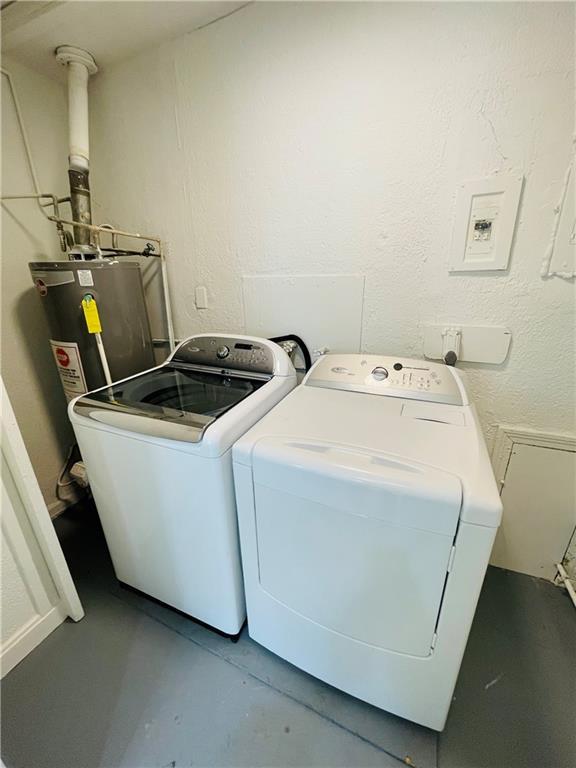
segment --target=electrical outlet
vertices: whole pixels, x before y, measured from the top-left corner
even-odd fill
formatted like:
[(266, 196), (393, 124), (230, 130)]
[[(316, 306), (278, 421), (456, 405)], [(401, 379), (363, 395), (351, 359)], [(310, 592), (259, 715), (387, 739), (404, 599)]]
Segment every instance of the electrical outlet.
[(517, 214), (523, 178), (513, 174), (499, 174), (493, 177), (465, 183), (459, 189), (451, 256), (450, 271), (456, 272), (463, 271), (503, 270), (507, 268)]

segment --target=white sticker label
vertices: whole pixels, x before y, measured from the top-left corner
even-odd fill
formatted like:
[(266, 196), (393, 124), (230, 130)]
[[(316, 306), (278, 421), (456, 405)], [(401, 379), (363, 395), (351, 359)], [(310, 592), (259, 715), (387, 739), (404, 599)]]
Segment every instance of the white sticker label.
[(89, 270), (78, 270), (77, 275), (78, 273), (78, 279), (80, 286), (85, 287), (92, 287), (94, 284), (92, 272)]
[(63, 387), (68, 400), (87, 391), (87, 387), (77, 343), (50, 340), (51, 347)]

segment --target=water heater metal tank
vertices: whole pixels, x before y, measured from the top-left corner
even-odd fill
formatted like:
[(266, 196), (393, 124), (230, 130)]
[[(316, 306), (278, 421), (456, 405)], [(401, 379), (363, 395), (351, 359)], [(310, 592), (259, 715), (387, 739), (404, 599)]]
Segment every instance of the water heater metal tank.
[(107, 384), (105, 378), (94, 335), (88, 332), (81, 301), (89, 294), (96, 300), (102, 328), (101, 336), (112, 378), (118, 380), (156, 365), (140, 267), (137, 262), (97, 259), (89, 261), (37, 262), (29, 264), (31, 275), (46, 312), (52, 350), (67, 399)]

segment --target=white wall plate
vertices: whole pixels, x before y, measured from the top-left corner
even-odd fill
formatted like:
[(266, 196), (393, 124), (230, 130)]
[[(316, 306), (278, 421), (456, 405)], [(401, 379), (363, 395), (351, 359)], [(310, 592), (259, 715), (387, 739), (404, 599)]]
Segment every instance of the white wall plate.
[(511, 249), (523, 180), (522, 175), (507, 173), (474, 181), (469, 181), (461, 185), (458, 192), (450, 261), (450, 272), (471, 271), (503, 270), (507, 268)]
[(243, 276), (242, 281), (246, 332), (254, 335), (268, 337), (294, 333), (300, 336), (308, 346), (314, 358), (314, 350), (326, 348), (330, 352), (360, 352), (362, 313), (365, 279), (363, 275), (347, 275), (269, 275)]
[(456, 323), (446, 323), (444, 324), (426, 325), (424, 331), (424, 356), (429, 359), (443, 359), (443, 332), (448, 328), (452, 329), (457, 328), (460, 332), (460, 347), (457, 359), (463, 362), (469, 362), (499, 364), (504, 362), (507, 356), (512, 336), (511, 331), (504, 327), (469, 326)]

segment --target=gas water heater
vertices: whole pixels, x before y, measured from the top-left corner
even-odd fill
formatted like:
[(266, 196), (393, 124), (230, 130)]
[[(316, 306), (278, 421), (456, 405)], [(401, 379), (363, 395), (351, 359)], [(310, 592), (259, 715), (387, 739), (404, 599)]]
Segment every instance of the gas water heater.
[[(68, 261), (29, 263), (33, 281), (46, 312), (52, 353), (68, 400), (78, 395), (154, 366), (155, 360), (140, 266), (137, 261), (125, 261), (124, 257), (135, 252), (116, 248), (117, 231), (110, 228), (113, 247), (104, 254), (98, 242), (104, 228), (93, 226), (89, 178), (88, 79), (99, 70), (90, 52), (67, 44), (56, 49), (56, 58), (68, 71), (69, 166), (70, 196), (59, 200), (53, 195), (54, 217), (49, 217), (57, 223), (62, 250), (68, 251)], [(57, 204), (68, 201), (72, 211), (72, 222), (59, 218)], [(154, 249), (150, 243), (141, 255), (152, 255)], [(64, 223), (72, 224), (73, 234), (64, 230)]]
[[(102, 343), (111, 378), (115, 381), (152, 367), (156, 364), (139, 263), (105, 258), (86, 261), (32, 262), (29, 266), (35, 286), (45, 308), (53, 355), (67, 399), (104, 385), (108, 382), (97, 343)], [(97, 337), (87, 308), (96, 308), (100, 331)]]

